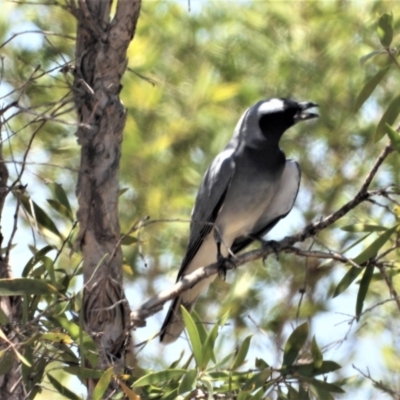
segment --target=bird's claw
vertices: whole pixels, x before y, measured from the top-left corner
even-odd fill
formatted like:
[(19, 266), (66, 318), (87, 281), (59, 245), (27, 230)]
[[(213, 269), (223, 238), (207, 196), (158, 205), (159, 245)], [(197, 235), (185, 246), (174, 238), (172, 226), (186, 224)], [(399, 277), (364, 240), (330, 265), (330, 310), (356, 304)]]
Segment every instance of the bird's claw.
[[(220, 254), (218, 254), (217, 259), (218, 264), (219, 262), (218, 274), (221, 279), (226, 280), (226, 274), (228, 269), (236, 268), (236, 265), (234, 261), (229, 257), (225, 257)], [(232, 267), (231, 268), (227, 268), (227, 264), (228, 264)]]
[[(279, 257), (280, 243), (276, 241), (272, 240), (267, 241), (263, 240), (261, 240), (261, 243), (262, 249), (271, 249), (275, 255), (277, 261), (279, 261)], [(263, 259), (263, 263), (267, 259), (268, 255), (266, 255)]]

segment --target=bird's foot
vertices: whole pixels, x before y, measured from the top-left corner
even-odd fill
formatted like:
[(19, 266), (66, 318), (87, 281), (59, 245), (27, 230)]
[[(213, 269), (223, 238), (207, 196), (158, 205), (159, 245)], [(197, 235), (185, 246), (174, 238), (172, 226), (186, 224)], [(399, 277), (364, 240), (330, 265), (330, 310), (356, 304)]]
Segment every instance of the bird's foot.
[(225, 257), (220, 254), (218, 254), (217, 259), (217, 261), (219, 265), (218, 270), (218, 274), (221, 279), (226, 280), (226, 274), (228, 269), (236, 268), (236, 263), (229, 257)]
[[(262, 249), (271, 249), (275, 255), (277, 261), (279, 261), (279, 256), (280, 244), (278, 241), (272, 240), (267, 241), (265, 240), (260, 239)], [(265, 263), (266, 258), (267, 260), (268, 255), (264, 257), (263, 258), (263, 263)]]

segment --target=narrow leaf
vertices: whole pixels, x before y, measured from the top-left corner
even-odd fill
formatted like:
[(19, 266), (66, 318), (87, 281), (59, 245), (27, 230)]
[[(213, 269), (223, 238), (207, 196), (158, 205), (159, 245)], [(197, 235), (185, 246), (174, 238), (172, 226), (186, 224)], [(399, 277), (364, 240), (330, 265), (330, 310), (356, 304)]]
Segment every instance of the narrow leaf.
[(168, 381), (174, 378), (180, 378), (188, 371), (183, 369), (174, 369), (170, 370), (166, 370), (157, 372), (153, 372), (146, 375), (138, 379), (132, 386), (135, 387), (140, 387), (150, 385), (154, 385)]
[(197, 369), (191, 369), (184, 375), (180, 384), (178, 388), (178, 394), (183, 394), (192, 391), (196, 385), (197, 379)]
[(113, 374), (113, 367), (110, 367), (110, 368), (106, 370), (96, 385), (93, 391), (92, 398), (94, 400), (102, 400), (103, 396), (109, 385), (111, 381)]
[(296, 359), (302, 347), (306, 341), (309, 333), (309, 327), (307, 322), (305, 322), (298, 326), (292, 333), (289, 337), (285, 346), (283, 360), (283, 366), (291, 366)]
[(381, 70), (380, 70), (373, 76), (368, 80), (362, 89), (358, 96), (355, 104), (354, 111), (357, 112), (361, 107), (364, 103), (370, 96), (375, 89), (378, 84), (379, 84), (386, 74), (390, 67), (387, 67)]
[(366, 267), (362, 278), (361, 281), (357, 297), (356, 306), (356, 311), (357, 321), (359, 320), (361, 312), (362, 312), (364, 301), (370, 284), (374, 269), (374, 265), (371, 264)]
[(392, 41), (393, 37), (393, 14), (391, 13), (383, 13), (385, 14), (381, 15), (378, 21), (377, 32), (382, 46), (386, 48), (389, 47)]
[(47, 245), (35, 253), (25, 266), (23, 271), (22, 274), (23, 277), (27, 277), (32, 268), (50, 251), (55, 249), (56, 248), (50, 245)]
[(237, 354), (230, 369), (235, 370), (240, 367), (243, 363), (247, 355), (249, 349), (250, 343), (252, 337), (251, 335), (247, 337), (246, 337), (244, 341), (243, 341)]
[(61, 215), (66, 218), (70, 221), (73, 222), (73, 216), (70, 210), (67, 209), (64, 205), (57, 201), (53, 199), (46, 199), (50, 206)]
[(16, 278), (12, 279), (0, 279), (0, 296), (30, 295), (35, 295), (54, 294), (58, 293), (55, 287), (43, 280), (24, 278)]
[(386, 111), (378, 124), (375, 135), (374, 142), (377, 142), (382, 139), (386, 132), (387, 131), (386, 124), (393, 125), (397, 117), (400, 112), (400, 95), (392, 100), (389, 105)]
[(47, 376), (50, 382), (53, 386), (64, 398), (74, 400), (82, 400), (82, 398), (74, 393), (64, 386), (55, 378), (51, 375), (52, 374), (47, 373)]
[(40, 226), (47, 229), (61, 238), (63, 237), (61, 235), (52, 219), (48, 216), (44, 210), (36, 204), (36, 203), (26, 196), (20, 196), (21, 202), (23, 207), (31, 216), (36, 222)]
[(49, 332), (41, 335), (41, 339), (46, 340), (53, 342), (59, 342), (69, 344), (73, 343), (73, 341), (69, 335), (63, 333), (57, 332)]
[(379, 232), (384, 231), (387, 229), (385, 227), (378, 225), (367, 224), (361, 223), (357, 223), (359, 224), (354, 224), (345, 226), (341, 228), (341, 230), (349, 232)]
[(395, 130), (388, 124), (386, 124), (386, 128), (387, 128), (386, 132), (390, 139), (392, 145), (397, 152), (400, 153), (400, 134)]
[(321, 351), (316, 341), (315, 337), (314, 335), (311, 344), (311, 352), (313, 359), (313, 364), (315, 368), (319, 368), (322, 366), (323, 360), (323, 356)]
[(203, 352), (202, 346), (201, 344), (199, 332), (197, 327), (189, 312), (182, 306), (181, 307), (182, 315), (192, 348), (192, 350), (197, 366), (200, 366), (202, 358)]
[(381, 235), (362, 252), (356, 257), (352, 260), (356, 263), (360, 265), (364, 263), (370, 259), (376, 256), (378, 252), (382, 247), (389, 239), (396, 230), (397, 229), (397, 225), (387, 230)]
[(129, 400), (140, 400), (140, 397), (131, 389), (120, 380), (118, 382), (121, 388)]
[(104, 371), (86, 368), (82, 368), (81, 366), (78, 367), (65, 367), (64, 366), (63, 371), (75, 376), (79, 377), (81, 380), (90, 379), (100, 379), (103, 374)]

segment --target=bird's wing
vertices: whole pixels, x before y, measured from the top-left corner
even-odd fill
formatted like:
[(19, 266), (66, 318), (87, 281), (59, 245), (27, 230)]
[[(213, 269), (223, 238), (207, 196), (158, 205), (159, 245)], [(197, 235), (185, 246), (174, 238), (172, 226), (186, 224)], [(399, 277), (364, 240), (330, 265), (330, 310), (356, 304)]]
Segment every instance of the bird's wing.
[(235, 150), (233, 147), (227, 147), (224, 151), (219, 154), (214, 160), (204, 177), (197, 195), (191, 218), (190, 233), (189, 241), (186, 253), (178, 273), (177, 281), (181, 278), (190, 263), (196, 254), (205, 239), (210, 232), (217, 217), (219, 211), (223, 203), (231, 180), (234, 173), (235, 166), (234, 161), (232, 156)]
[(264, 214), (257, 223), (249, 236), (237, 238), (232, 245), (231, 249), (233, 253), (237, 253), (254, 241), (254, 238), (260, 238), (270, 231), (276, 224), (290, 212), (295, 202), (298, 193), (301, 177), (301, 172), (299, 164), (295, 161), (290, 159), (286, 161), (285, 168), (283, 172), (275, 195), (271, 201)]

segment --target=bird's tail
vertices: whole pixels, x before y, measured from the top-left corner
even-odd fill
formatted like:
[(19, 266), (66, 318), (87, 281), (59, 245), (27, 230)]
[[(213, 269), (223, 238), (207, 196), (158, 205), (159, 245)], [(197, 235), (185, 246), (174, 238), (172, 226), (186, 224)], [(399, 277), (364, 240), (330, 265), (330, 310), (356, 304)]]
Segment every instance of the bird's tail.
[(182, 305), (190, 312), (194, 305), (195, 301), (185, 304), (182, 300), (182, 296), (178, 296), (173, 302), (170, 307), (161, 329), (160, 342), (164, 344), (168, 344), (173, 342), (180, 336), (184, 329), (184, 324), (180, 305)]

